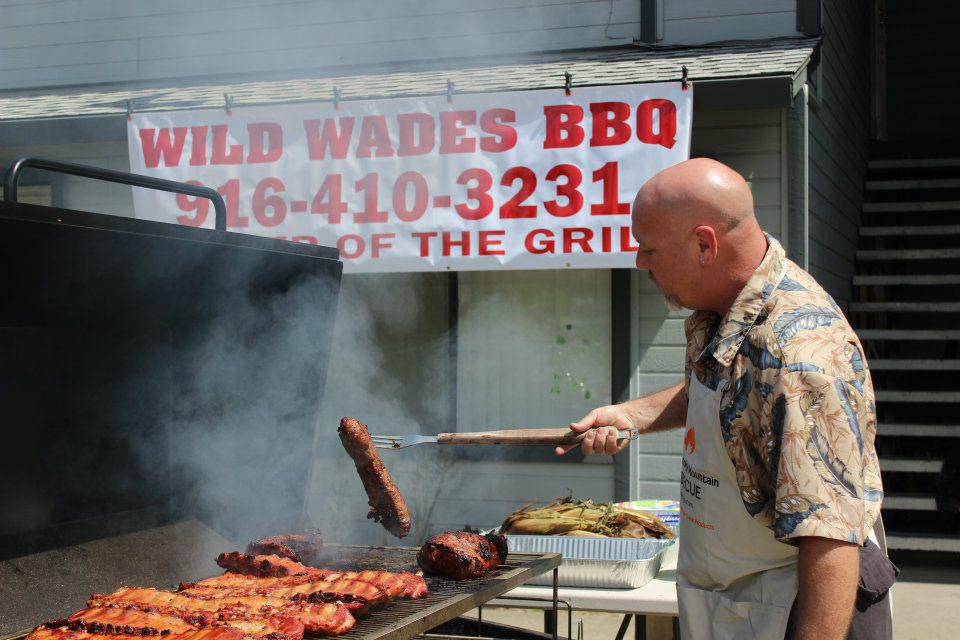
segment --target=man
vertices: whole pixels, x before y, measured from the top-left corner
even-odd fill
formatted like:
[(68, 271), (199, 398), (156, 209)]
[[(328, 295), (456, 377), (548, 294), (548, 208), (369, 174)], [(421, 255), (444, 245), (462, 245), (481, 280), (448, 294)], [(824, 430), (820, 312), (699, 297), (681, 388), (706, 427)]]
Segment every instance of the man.
[[(678, 567), (678, 596), (682, 638), (801, 638), (890, 637), (889, 602), (869, 609), (864, 601), (857, 601), (857, 622), (851, 627), (858, 590), (861, 551), (879, 515), (882, 489), (874, 441), (876, 426), (874, 394), (860, 343), (836, 304), (806, 272), (785, 258), (782, 247), (762, 231), (756, 219), (749, 185), (731, 168), (709, 159), (693, 159), (662, 171), (644, 184), (633, 205), (632, 231), (639, 248), (635, 262), (655, 282), (671, 307), (695, 310), (686, 322), (686, 377), (683, 383), (623, 404), (597, 408), (570, 428), (587, 432), (581, 446), (585, 453), (617, 453), (629, 442), (616, 440), (616, 428), (636, 427), (643, 433), (686, 426), (681, 474), (681, 539)], [(888, 562), (877, 549), (865, 566)]]

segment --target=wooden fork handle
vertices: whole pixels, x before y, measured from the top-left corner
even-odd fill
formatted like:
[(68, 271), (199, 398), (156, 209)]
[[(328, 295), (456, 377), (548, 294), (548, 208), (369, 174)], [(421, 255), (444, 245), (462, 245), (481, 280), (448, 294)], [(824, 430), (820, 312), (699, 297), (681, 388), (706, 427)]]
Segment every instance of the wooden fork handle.
[(543, 429), (522, 429), (476, 432), (442, 433), (437, 435), (437, 444), (464, 445), (468, 444), (483, 445), (559, 445), (578, 444), (584, 437), (586, 433), (578, 433), (565, 428), (545, 428)]

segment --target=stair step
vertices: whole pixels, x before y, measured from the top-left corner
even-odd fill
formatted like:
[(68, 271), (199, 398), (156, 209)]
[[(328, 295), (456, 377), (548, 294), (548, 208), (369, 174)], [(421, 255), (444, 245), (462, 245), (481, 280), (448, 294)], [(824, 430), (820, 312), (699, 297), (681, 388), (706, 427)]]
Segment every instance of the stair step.
[(860, 228), (860, 236), (903, 236), (910, 235), (914, 236), (953, 235), (960, 235), (960, 225), (933, 225), (911, 226), (905, 225), (901, 226), (894, 225), (890, 226), (865, 226)]
[(954, 178), (945, 178), (941, 179), (904, 179), (882, 180), (870, 180), (865, 183), (866, 190), (907, 190), (930, 189), (943, 189), (960, 188), (960, 179)]
[(943, 464), (943, 460), (938, 459), (895, 457), (880, 457), (880, 469), (884, 472), (934, 473), (939, 474), (942, 470)]
[(880, 275), (862, 275), (854, 276), (853, 283), (856, 286), (887, 285), (941, 285), (960, 284), (960, 274), (935, 274), (913, 275), (891, 274), (884, 274)]
[(919, 201), (915, 202), (875, 202), (863, 203), (862, 208), (862, 213), (886, 213), (909, 212), (923, 212), (960, 211), (960, 201)]
[(885, 494), (883, 498), (882, 505), (882, 510), (904, 510), (927, 511), (937, 511), (937, 504), (935, 494)]
[(891, 249), (869, 250), (856, 250), (856, 259), (865, 261), (884, 260), (924, 260), (953, 259), (960, 258), (960, 248), (937, 248), (933, 249)]
[(879, 436), (915, 437), (945, 437), (949, 438), (960, 437), (960, 425), (942, 424), (918, 424), (896, 423), (882, 423), (877, 425), (877, 432)]
[(852, 312), (864, 312), (868, 313), (879, 312), (904, 313), (929, 312), (960, 312), (960, 302), (851, 302), (848, 309)]
[(957, 166), (960, 167), (960, 158), (919, 158), (915, 159), (890, 159), (870, 160), (867, 166), (871, 169), (910, 168), (951, 167)]
[(871, 359), (868, 367), (872, 370), (920, 370), (935, 371), (960, 370), (960, 359)]
[(956, 553), (960, 552), (960, 537), (956, 536), (921, 535), (911, 533), (887, 532), (886, 543), (889, 550), (902, 550), (936, 552), (949, 552)]
[(912, 340), (960, 340), (960, 330), (939, 329), (925, 330), (881, 329), (861, 329), (856, 331), (861, 340), (897, 340), (901, 341)]
[(950, 391), (946, 390), (938, 391), (914, 391), (892, 390), (877, 390), (875, 393), (877, 402), (895, 402), (940, 403), (960, 403), (960, 391)]

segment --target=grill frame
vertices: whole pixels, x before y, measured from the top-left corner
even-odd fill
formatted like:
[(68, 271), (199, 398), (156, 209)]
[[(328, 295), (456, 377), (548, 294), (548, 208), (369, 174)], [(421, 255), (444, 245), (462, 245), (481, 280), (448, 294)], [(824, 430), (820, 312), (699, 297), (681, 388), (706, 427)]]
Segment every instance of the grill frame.
[[(554, 621), (557, 613), (557, 572), (563, 557), (557, 553), (510, 553), (506, 562), (481, 578), (463, 581), (455, 581), (429, 576), (425, 578), (430, 592), (426, 598), (415, 600), (395, 600), (386, 607), (372, 612), (357, 621), (356, 627), (337, 637), (343, 640), (409, 640), (486, 603), (537, 576), (553, 570)], [(325, 545), (315, 565), (326, 568), (356, 570), (417, 571), (416, 554), (419, 549), (412, 547), (383, 547), (352, 545)], [(26, 630), (0, 637), (0, 640), (23, 640), (33, 630)]]

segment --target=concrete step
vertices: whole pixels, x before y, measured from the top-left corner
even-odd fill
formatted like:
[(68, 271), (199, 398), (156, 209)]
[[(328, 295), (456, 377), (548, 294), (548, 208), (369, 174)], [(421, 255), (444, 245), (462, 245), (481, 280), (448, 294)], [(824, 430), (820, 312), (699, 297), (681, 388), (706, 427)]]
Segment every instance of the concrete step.
[(870, 329), (859, 329), (856, 334), (863, 340), (871, 340), (878, 341), (891, 340), (903, 341), (907, 340), (938, 341), (943, 340), (947, 341), (954, 340), (960, 340), (960, 330), (939, 329), (927, 330)]
[(892, 550), (902, 550), (936, 552), (945, 552), (960, 553), (960, 536), (950, 536), (928, 535), (902, 532), (888, 532), (886, 539), (887, 547)]
[(947, 189), (960, 188), (960, 178), (943, 178), (939, 179), (903, 179), (881, 180), (868, 180), (865, 184), (866, 191), (876, 190), (880, 191), (893, 190)]
[(871, 359), (869, 362), (869, 368), (874, 371), (885, 370), (915, 370), (936, 372), (934, 371), (960, 370), (960, 360), (956, 359)]
[(897, 423), (882, 423), (877, 425), (877, 432), (879, 436), (902, 437), (926, 437), (949, 438), (960, 437), (960, 424), (956, 425), (950, 424), (919, 424)]
[(932, 158), (902, 159), (898, 158), (896, 159), (886, 159), (870, 160), (868, 164), (868, 169), (920, 168), (941, 167), (960, 167), (960, 158)]
[(879, 275), (858, 275), (853, 277), (853, 285), (858, 286), (911, 285), (921, 286), (928, 285), (943, 285), (960, 284), (960, 274), (932, 274), (914, 275), (892, 274), (883, 274)]
[(960, 211), (960, 201), (918, 201), (914, 202), (881, 202), (863, 203), (862, 208), (862, 213), (887, 213), (910, 212), (937, 212)]
[(877, 402), (933, 403), (960, 403), (960, 391), (943, 390), (939, 391), (920, 391), (888, 390), (877, 390), (875, 393)]
[(900, 249), (856, 250), (856, 259), (861, 261), (898, 260), (929, 260), (952, 259), (960, 258), (960, 248), (936, 248), (932, 249)]
[(937, 511), (937, 506), (936, 499), (934, 494), (887, 494), (883, 496), (882, 510), (904, 510), (927, 511)]
[(902, 313), (945, 312), (960, 312), (960, 302), (851, 302), (849, 308), (851, 312), (859, 312), (872, 313), (879, 312)]
[(937, 474), (941, 473), (943, 465), (943, 460), (937, 459), (916, 458), (902, 457), (880, 457), (880, 468), (882, 472), (923, 473), (933, 473)]
[(916, 226), (905, 225), (901, 226), (895, 225), (889, 226), (864, 226), (860, 228), (860, 236), (880, 237), (885, 236), (919, 236), (960, 235), (960, 225), (914, 225)]

